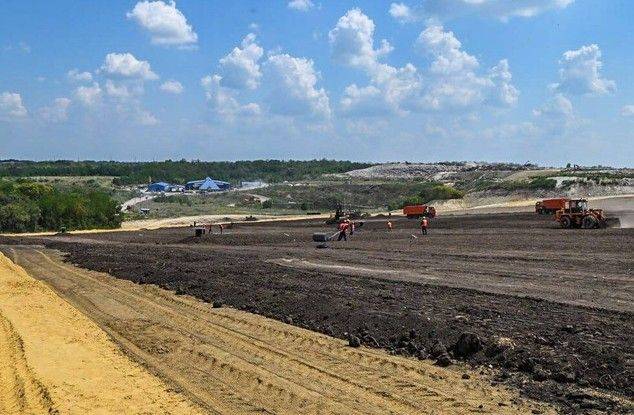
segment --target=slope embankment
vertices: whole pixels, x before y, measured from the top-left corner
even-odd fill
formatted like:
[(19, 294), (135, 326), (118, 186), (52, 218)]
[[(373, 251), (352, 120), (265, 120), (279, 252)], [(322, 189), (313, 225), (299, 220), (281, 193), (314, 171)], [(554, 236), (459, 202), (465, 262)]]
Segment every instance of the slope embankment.
[(33, 278), (0, 252), (0, 414), (51, 414), (124, 413), (128, 414), (149, 413), (167, 413), (182, 414), (201, 413), (198, 409), (181, 395), (171, 390), (164, 382), (125, 356), (106, 334), (94, 323), (57, 295), (45, 284)]

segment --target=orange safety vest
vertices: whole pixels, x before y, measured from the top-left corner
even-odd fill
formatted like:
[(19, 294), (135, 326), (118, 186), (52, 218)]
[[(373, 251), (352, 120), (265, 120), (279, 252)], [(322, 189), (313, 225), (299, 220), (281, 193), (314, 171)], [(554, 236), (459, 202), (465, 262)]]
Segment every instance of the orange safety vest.
[(427, 219), (423, 219), (421, 223), (421, 227), (423, 228), (427, 228), (428, 226), (428, 221)]

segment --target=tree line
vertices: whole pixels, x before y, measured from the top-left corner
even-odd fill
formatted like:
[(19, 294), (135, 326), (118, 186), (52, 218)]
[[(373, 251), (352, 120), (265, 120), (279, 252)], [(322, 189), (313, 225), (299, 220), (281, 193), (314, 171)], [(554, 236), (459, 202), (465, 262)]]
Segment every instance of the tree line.
[(236, 184), (240, 181), (261, 180), (271, 183), (301, 180), (318, 177), (324, 174), (345, 172), (350, 170), (368, 167), (373, 164), (347, 161), (325, 160), (327, 159), (305, 161), (289, 160), (262, 160), (226, 162), (188, 161), (183, 159), (178, 161), (169, 160), (149, 162), (87, 161), (31, 161), (9, 160), (0, 161), (0, 177), (63, 176), (114, 176), (113, 183), (117, 185), (144, 184), (153, 181), (162, 181), (181, 183), (191, 180), (204, 178), (208, 176)]
[(58, 231), (64, 229), (71, 230), (97, 228), (119, 228), (123, 217), (119, 214), (118, 204), (107, 193), (97, 190), (79, 187), (64, 189), (59, 189), (53, 186), (26, 180), (0, 180), (0, 232), (28, 232), (53, 230)]

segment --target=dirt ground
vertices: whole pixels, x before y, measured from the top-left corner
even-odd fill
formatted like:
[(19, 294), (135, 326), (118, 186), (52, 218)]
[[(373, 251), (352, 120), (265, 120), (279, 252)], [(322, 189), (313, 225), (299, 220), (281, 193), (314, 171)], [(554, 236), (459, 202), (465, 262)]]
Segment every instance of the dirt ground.
[(193, 414), (203, 413), (185, 397), (151, 374), (138, 364), (130, 361), (97, 325), (76, 310), (44, 284), (28, 275), (24, 270), (0, 254), (0, 414), (68, 414), (109, 413), (144, 414), (150, 413)]
[[(180, 296), (152, 285), (140, 285), (105, 274), (81, 269), (65, 263), (57, 252), (36, 246), (3, 246), (2, 250), (35, 277), (45, 282), (78, 310), (93, 320), (129, 355), (201, 407), (204, 413), (225, 414), (275, 413), (280, 414), (456, 414), (473, 413), (498, 414), (553, 413), (547, 406), (528, 402), (503, 386), (491, 387), (489, 371), (480, 373), (464, 366), (440, 368), (430, 362), (389, 355), (382, 351), (365, 348), (350, 348), (344, 341), (231, 308), (217, 308), (188, 296)], [(141, 393), (151, 395), (146, 384), (141, 387), (129, 384), (139, 380), (135, 374), (123, 371), (120, 362), (80, 355), (84, 367), (93, 367), (92, 374), (77, 373), (82, 382), (99, 381), (116, 384), (121, 388), (130, 388), (130, 394)], [(108, 402), (101, 402), (98, 413), (179, 413), (168, 405), (158, 409), (150, 405), (137, 407), (103, 406)], [(66, 405), (90, 402), (83, 394), (68, 397)], [(60, 362), (49, 361), (47, 370), (61, 378)], [(44, 312), (57, 312), (32, 299)], [(97, 388), (89, 392), (98, 398), (102, 391)], [(30, 352), (37, 359), (37, 350), (34, 346)], [(53, 402), (58, 402), (56, 394), (51, 393)], [(128, 405), (129, 401), (123, 398), (120, 405)], [(60, 413), (74, 412), (61, 407)], [(110, 372), (101, 365), (111, 365)], [(45, 333), (47, 325), (38, 329)], [(104, 333), (89, 336), (105, 337)], [(80, 413), (92, 412), (84, 408)]]
[(633, 410), (634, 288), (632, 281), (634, 229), (561, 230), (549, 217), (520, 213), (442, 217), (433, 220), (429, 235), (422, 236), (414, 221), (394, 217), (394, 231), (387, 232), (385, 219), (367, 220), (348, 242), (331, 243), (327, 249), (317, 249), (310, 239), (313, 232), (335, 232), (320, 220), (239, 225), (224, 233), (194, 238), (192, 228), (63, 236), (42, 239), (12, 238), (11, 243), (42, 243), (68, 253), (67, 261), (141, 284), (155, 284), (180, 294), (188, 294), (208, 302), (222, 302), (252, 312), (398, 354), (446, 363), (446, 357), (465, 361), (477, 368), (491, 366), (496, 369), (496, 384), (519, 388), (524, 396), (557, 404), (564, 412), (627, 412)]

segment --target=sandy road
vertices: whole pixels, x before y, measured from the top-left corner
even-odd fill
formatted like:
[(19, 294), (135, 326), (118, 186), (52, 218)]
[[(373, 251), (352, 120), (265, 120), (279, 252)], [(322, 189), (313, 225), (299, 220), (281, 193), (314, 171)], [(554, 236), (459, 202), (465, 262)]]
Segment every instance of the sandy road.
[(186, 296), (178, 296), (150, 285), (138, 285), (103, 274), (80, 269), (64, 263), (56, 252), (36, 247), (1, 247), (10, 257), (35, 277), (48, 283), (55, 291), (98, 324), (132, 357), (186, 394), (210, 413), (234, 414), (243, 413), (314, 413), (369, 414), (530, 413), (532, 407), (509, 391), (495, 388), (482, 376), (470, 372), (471, 379), (462, 379), (465, 368), (446, 369), (435, 367), (428, 362), (391, 356), (376, 350), (350, 348), (342, 341), (262, 317), (228, 308), (215, 308)]

